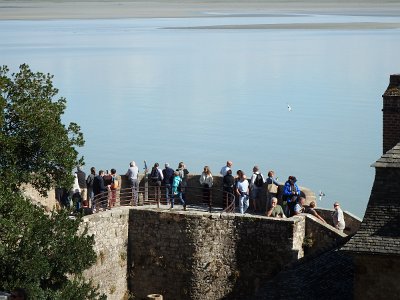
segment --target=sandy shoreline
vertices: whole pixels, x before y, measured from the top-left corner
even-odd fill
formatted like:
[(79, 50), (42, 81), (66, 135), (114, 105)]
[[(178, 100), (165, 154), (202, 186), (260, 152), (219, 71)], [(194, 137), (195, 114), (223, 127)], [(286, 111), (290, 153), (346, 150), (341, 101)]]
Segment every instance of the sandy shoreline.
[(209, 0), (203, 1), (185, 0), (187, 1), (170, 0), (126, 1), (122, 0), (116, 1), (110, 0), (98, 1), (67, 1), (53, 0), (45, 1), (41, 0), (37, 1), (0, 0), (0, 20), (32, 20), (55, 19), (103, 19), (126, 18), (152, 18), (175, 17), (214, 17), (223, 14), (245, 15), (247, 16), (265, 14), (299, 13), (304, 14), (337, 14), (387, 16), (400, 16), (400, 3), (396, 3), (392, 0), (374, 1), (370, 0), (328, 1), (319, 0), (291, 1), (254, 0), (244, 1), (235, 0), (225, 1), (215, 1)]
[[(400, 16), (400, 4), (389, 0), (374, 1), (370, 0), (360, 1), (355, 0), (351, 2), (338, 0), (333, 2), (327, 1), (308, 0), (295, 2), (287, 1), (281, 1), (277, 2), (272, 0), (258, 1), (254, 0), (246, 1), (233, 0), (227, 1), (213, 1), (209, 0), (203, 1), (185, 0), (187, 1), (171, 0), (128, 1), (120, 0), (116, 1), (110, 0), (101, 1), (97, 0), (88, 0), (79, 2), (73, 1), (50, 0), (46, 1), (41, 0), (37, 1), (0, 0), (0, 20), (40, 20), (63, 19), (96, 19), (141, 18), (167, 18), (202, 17), (206, 18), (230, 16), (243, 17), (262, 16), (272, 17), (287, 14), (317, 14), (340, 15), (373, 16)], [(195, 27), (188, 27), (184, 29), (331, 29), (344, 30), (353, 29), (357, 30), (378, 29), (391, 29), (400, 28), (400, 23), (363, 23), (341, 23), (277, 24), (235, 25)]]

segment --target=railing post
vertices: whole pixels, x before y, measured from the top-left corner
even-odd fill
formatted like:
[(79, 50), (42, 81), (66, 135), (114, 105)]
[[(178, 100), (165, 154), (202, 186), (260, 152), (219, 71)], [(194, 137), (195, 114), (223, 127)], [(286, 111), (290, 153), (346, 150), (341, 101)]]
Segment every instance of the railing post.
[(209, 191), (209, 211), (211, 214), (212, 210), (212, 189), (210, 186)]

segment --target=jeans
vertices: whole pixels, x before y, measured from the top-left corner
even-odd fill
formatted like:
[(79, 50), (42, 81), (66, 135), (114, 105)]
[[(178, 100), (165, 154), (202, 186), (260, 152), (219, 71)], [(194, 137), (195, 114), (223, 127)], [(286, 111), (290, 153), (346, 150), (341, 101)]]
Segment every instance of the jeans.
[(167, 206), (170, 202), (170, 196), (172, 192), (171, 189), (171, 184), (165, 184), (165, 190), (166, 200)]
[(130, 186), (132, 189), (132, 195), (133, 203), (130, 204), (136, 206), (137, 206), (138, 202), (138, 193), (139, 183), (137, 179), (132, 179), (131, 177), (130, 182)]
[(181, 203), (184, 207), (185, 209), (186, 205), (185, 202), (182, 196), (182, 194), (183, 193), (179, 192), (176, 194), (172, 195), (171, 200), (171, 207), (172, 209), (174, 207), (174, 203), (175, 197), (179, 197), (179, 199)]
[(241, 193), (239, 200), (240, 213), (243, 214), (245, 213), (249, 206), (249, 195), (246, 193)]

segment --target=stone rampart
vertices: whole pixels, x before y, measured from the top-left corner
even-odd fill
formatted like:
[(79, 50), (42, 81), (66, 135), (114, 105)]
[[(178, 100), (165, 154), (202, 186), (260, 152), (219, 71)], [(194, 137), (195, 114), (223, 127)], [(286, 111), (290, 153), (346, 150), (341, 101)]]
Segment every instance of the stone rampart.
[(135, 299), (143, 299), (150, 294), (161, 294), (167, 299), (243, 299), (255, 293), (264, 280), (271, 278), (285, 266), (304, 256), (303, 246), (311, 232), (315, 250), (327, 247), (343, 236), (339, 233), (305, 215), (284, 219), (268, 218), (263, 216), (211, 213), (195, 210), (182, 211), (176, 210), (171, 211), (143, 206), (143, 207), (123, 207), (84, 217), (83, 226), (88, 226), (88, 234), (95, 234), (95, 250), (98, 256), (98, 261), (93, 267), (85, 272), (85, 276), (94, 280), (109, 299), (128, 299), (128, 294), (134, 295)]
[[(93, 279), (94, 283), (99, 285), (101, 292), (107, 295), (109, 300), (114, 300), (128, 299), (127, 284), (127, 260), (128, 256), (127, 252), (128, 238), (129, 214), (129, 208), (122, 207), (101, 213), (85, 216), (83, 219), (82, 227), (87, 226), (89, 235), (94, 235), (95, 239), (95, 244), (94, 249), (97, 255), (97, 262), (89, 269), (84, 272), (84, 277)], [(80, 254), (79, 257), (84, 259), (84, 254)]]
[(128, 250), (129, 256), (128, 262), (129, 286), (130, 291), (140, 300), (149, 294), (156, 293), (162, 294), (167, 299), (221, 299), (225, 297), (232, 299), (240, 299), (254, 293), (263, 280), (270, 278), (283, 268), (287, 264), (296, 260), (303, 256), (303, 242), (305, 234), (305, 221), (304, 216), (287, 219), (276, 219), (259, 216), (245, 216), (230, 214), (217, 214), (186, 212), (163, 212), (146, 209), (132, 209), (130, 213), (130, 225)]

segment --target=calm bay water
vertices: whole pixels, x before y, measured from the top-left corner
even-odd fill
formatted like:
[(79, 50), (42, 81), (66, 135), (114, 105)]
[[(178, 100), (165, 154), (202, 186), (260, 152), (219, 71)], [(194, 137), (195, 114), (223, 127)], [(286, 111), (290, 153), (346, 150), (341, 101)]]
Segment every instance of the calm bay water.
[[(119, 173), (125, 173), (130, 160), (135, 160), (142, 169), (144, 159), (148, 164), (169, 162), (174, 168), (180, 160), (185, 162), (191, 173), (200, 173), (204, 165), (209, 165), (216, 175), (227, 159), (234, 161), (234, 169), (242, 169), (250, 176), (253, 164), (259, 165), (264, 173), (273, 168), (282, 183), (290, 175), (296, 175), (299, 184), (310, 188), (317, 193), (321, 190), (327, 195), (317, 205), (331, 208), (333, 201), (341, 201), (343, 208), (362, 218), (368, 201), (374, 177), (374, 169), (369, 166), (382, 155), (382, 95), (388, 84), (390, 74), (399, 73), (400, 30), (246, 30), (166, 29), (166, 27), (182, 27), (233, 24), (248, 24), (318, 22), (398, 22), (400, 18), (295, 15), (269, 17), (230, 17), (161, 19), (85, 20), (0, 21), (0, 64), (8, 65), (14, 72), (22, 62), (29, 64), (32, 70), (55, 74), (54, 84), (60, 91), (59, 95), (67, 98), (68, 106), (64, 120), (80, 123), (87, 144), (80, 151), (86, 160), (85, 172), (93, 165), (98, 169), (116, 168)], [(287, 111), (288, 103), (293, 111)]]

